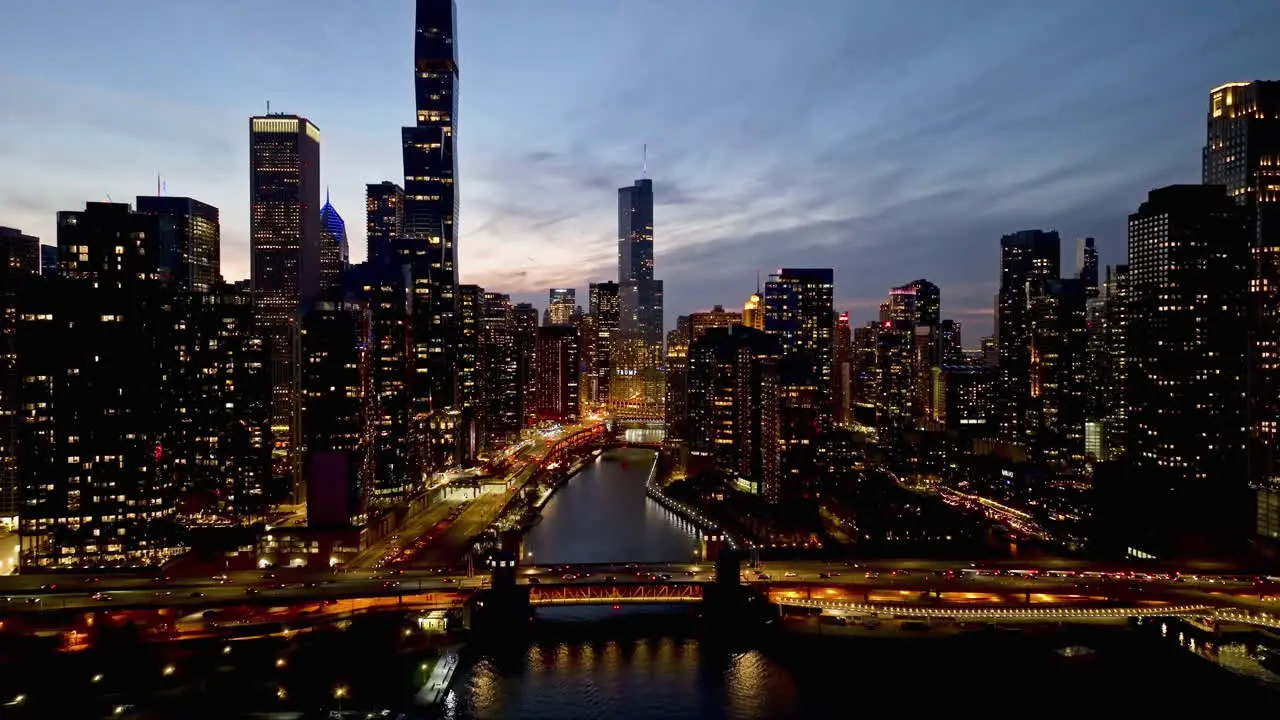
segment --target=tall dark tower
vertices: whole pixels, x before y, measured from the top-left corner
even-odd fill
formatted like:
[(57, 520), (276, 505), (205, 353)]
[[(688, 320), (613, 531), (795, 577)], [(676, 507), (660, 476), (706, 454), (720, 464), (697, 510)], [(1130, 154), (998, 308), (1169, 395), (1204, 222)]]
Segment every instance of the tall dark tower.
[(297, 461), (298, 434), (298, 371), (295, 345), (302, 311), (320, 293), (320, 231), (319, 130), (307, 119), (292, 115), (270, 115), (250, 118), (251, 283), (253, 295), (255, 322), (259, 332), (266, 339), (271, 360), (272, 394), (272, 430), (276, 446), (288, 448), (291, 470), (297, 478), (301, 465)]
[(416, 125), (402, 128), (405, 202), (403, 236), (398, 246), (405, 263), (411, 267), (416, 375), (426, 379), (415, 388), (414, 409), (418, 415), (456, 404), (457, 398), (456, 336), (458, 332), (456, 242), (458, 199), (456, 184), (457, 164), (455, 153), (458, 75), (456, 37), (456, 4), (451, 0), (418, 0), (416, 5), (415, 72)]
[(665, 392), (662, 373), (663, 349), (663, 283), (654, 279), (654, 261), (653, 248), (654, 226), (653, 212), (654, 202), (652, 179), (643, 178), (618, 191), (619, 334), (613, 346), (614, 361), (610, 401), (617, 408), (625, 407), (642, 414), (651, 414), (663, 404)]
[(1280, 192), (1275, 191), (1280, 181), (1280, 81), (1230, 82), (1211, 90), (1206, 142), (1203, 154), (1203, 183), (1225, 186), (1228, 194), (1244, 209), (1252, 255), (1249, 391), (1249, 479), (1257, 493), (1257, 534), (1274, 542), (1280, 542), (1280, 364), (1274, 360), (1280, 349)]
[(1083, 282), (1087, 298), (1097, 298), (1099, 294), (1099, 259), (1094, 237), (1084, 237), (1077, 240), (1076, 261), (1076, 266), (1077, 277)]
[(1000, 387), (1001, 397), (997, 408), (999, 430), (1002, 438), (1015, 442), (1025, 441), (1028, 430), (1028, 414), (1030, 407), (1031, 387), (1030, 319), (1028, 312), (1030, 293), (1044, 281), (1059, 279), (1060, 273), (1060, 236), (1056, 231), (1026, 230), (1007, 235), (1001, 238), (1000, 281), (998, 296), (997, 334), (999, 347)]

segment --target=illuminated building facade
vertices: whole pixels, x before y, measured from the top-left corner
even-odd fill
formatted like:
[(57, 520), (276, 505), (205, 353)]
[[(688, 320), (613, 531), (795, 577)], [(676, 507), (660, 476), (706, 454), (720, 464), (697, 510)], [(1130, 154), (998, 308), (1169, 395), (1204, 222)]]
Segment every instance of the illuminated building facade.
[(550, 288), (549, 293), (549, 301), (545, 324), (554, 325), (572, 325), (576, 304), (576, 290), (572, 288)]
[(783, 268), (770, 278), (765, 287), (765, 331), (777, 338), (783, 355), (804, 354), (811, 368), (810, 374), (820, 387), (823, 408), (821, 425), (825, 428), (830, 422), (830, 402), (831, 372), (834, 358), (833, 313), (834, 271), (826, 268)]
[(480, 340), (485, 307), (485, 290), (478, 285), (459, 285), (458, 290), (458, 309), (459, 329), (456, 353), (458, 372), (458, 405), (460, 409), (471, 411), (473, 418), (482, 404), (483, 394), (483, 379), (480, 364)]
[(616, 282), (590, 283), (589, 290), (589, 314), (595, 318), (596, 338), (592, 364), (588, 366), (591, 385), (590, 397), (592, 402), (608, 405), (610, 397), (610, 383), (612, 375), (613, 358), (613, 346), (618, 337), (621, 310), (619, 288)]
[(688, 353), (688, 441), (691, 452), (712, 458), (719, 469), (732, 477), (734, 481), (771, 502), (777, 502), (780, 496), (781, 466), (779, 347), (777, 338), (741, 325), (710, 328), (700, 337), (690, 343)]
[(24, 288), (34, 285), (41, 275), (41, 247), (38, 238), (27, 235), (13, 228), (0, 227), (0, 527), (11, 529), (16, 528), (18, 510), (16, 450), (17, 436), (17, 406), (18, 376), (16, 372), (16, 335), (20, 298)]
[(535, 358), (535, 413), (538, 419), (562, 422), (576, 420), (579, 414), (580, 393), (578, 368), (579, 364), (578, 337), (577, 329), (571, 325), (549, 325), (538, 328)]
[(663, 351), (663, 283), (654, 278), (654, 200), (652, 179), (643, 178), (618, 190), (618, 274), (620, 314), (618, 338), (613, 347), (610, 403), (616, 409), (648, 415), (659, 413), (665, 398), (664, 379), (662, 373)]
[(933, 368), (934, 384), (932, 418), (950, 432), (973, 437), (987, 437), (994, 407), (993, 393), (998, 376), (994, 368), (978, 365), (943, 365)]
[(1230, 82), (1211, 90), (1202, 171), (1203, 183), (1225, 186), (1228, 194), (1244, 209), (1252, 255), (1249, 396), (1249, 477), (1257, 499), (1257, 535), (1274, 542), (1280, 541), (1280, 81)]
[(161, 217), (135, 213), (126, 204), (88, 203), (85, 210), (57, 214), (60, 274), (23, 289), (16, 331), (19, 421), (17, 450), (22, 564), (33, 567), (135, 567), (161, 564), (181, 551), (173, 525), (180, 455), (176, 450), (187, 409), (183, 392), (174, 392), (182, 377), (184, 311), (179, 305), (171, 271), (179, 260), (173, 224)]
[(363, 526), (368, 519), (368, 479), (373, 469), (372, 442), (369, 420), (369, 355), (368, 351), (369, 319), (367, 309), (359, 303), (318, 301), (304, 317), (300, 340), (301, 356), (302, 424), (308, 528)]
[(389, 181), (366, 185), (366, 216), (367, 262), (378, 268), (386, 268), (397, 264), (396, 245), (402, 235), (404, 226), (405, 196), (404, 189), (397, 184)]
[(349, 250), (345, 224), (339, 213), (332, 205), (326, 192), (325, 202), (320, 212), (320, 297), (331, 300), (339, 299), (342, 295), (343, 279), (349, 264)]
[(220, 282), (220, 225), (218, 208), (188, 197), (150, 196), (137, 196), (136, 201), (136, 212), (167, 217), (172, 223), (176, 237), (179, 262), (173, 270), (174, 279), (180, 289), (187, 292), (209, 292)]
[(273, 443), (284, 456), (296, 490), (300, 489), (301, 467), (296, 450), (298, 443), (298, 366), (295, 355), (299, 316), (320, 292), (320, 136), (317, 127), (302, 116), (270, 115), (250, 118), (250, 228), (251, 284), (254, 297), (255, 325), (268, 344), (273, 388), (272, 415)]
[(831, 394), (833, 410), (833, 420), (838, 425), (848, 425), (852, 419), (851, 411), (853, 378), (853, 341), (848, 312), (840, 312), (835, 318), (834, 341), (834, 355), (832, 373), (832, 389)]
[(1011, 442), (1025, 442), (1029, 429), (1028, 418), (1031, 396), (1031, 348), (1028, 289), (1042, 281), (1059, 279), (1060, 275), (1060, 237), (1056, 231), (1026, 230), (1003, 236), (1001, 240), (1000, 282), (997, 299), (997, 336), (999, 345), (1000, 393), (997, 422), (1001, 438)]
[(536, 420), (537, 395), (536, 378), (536, 361), (539, 326), (539, 313), (533, 305), (528, 303), (519, 303), (512, 309), (512, 322), (517, 364), (517, 379), (521, 395), (520, 411), (522, 427), (530, 425)]
[(270, 423), (271, 383), (267, 350), (263, 340), (254, 332), (252, 293), (219, 283), (208, 291), (190, 296), (190, 314), (183, 387), (186, 392), (188, 412), (183, 416), (185, 477), (182, 488), (192, 494), (191, 510), (213, 511), (242, 518), (262, 513), (279, 490), (272, 484)]
[(456, 339), (458, 331), (457, 304), (457, 220), (458, 214), (456, 128), (458, 113), (458, 74), (456, 32), (456, 5), (450, 0), (417, 0), (414, 52), (416, 125), (402, 128), (404, 179), (404, 224), (400, 250), (401, 262), (411, 267), (415, 375), (414, 394), (415, 412), (421, 416), (457, 403)]
[(727, 327), (734, 324), (742, 324), (742, 313), (734, 311), (727, 311), (720, 305), (715, 305), (711, 311), (694, 312), (689, 314), (690, 341), (695, 340), (703, 335), (707, 329), (714, 327)]
[(1151, 519), (1162, 522), (1147, 551), (1161, 552), (1170, 541), (1181, 544), (1199, 536), (1223, 539), (1250, 529), (1248, 490), (1243, 474), (1246, 466), (1246, 319), (1249, 249), (1244, 213), (1221, 186), (1185, 185), (1155, 189), (1128, 221), (1128, 372), (1125, 387), (1129, 422), (1127, 483), (1147, 489)]
[(1079, 278), (1037, 280), (1029, 290), (1029, 304), (1027, 311), (1030, 357), (1029, 372), (1031, 393), (1028, 404), (1028, 440), (1039, 458), (1047, 462), (1061, 463), (1084, 458), (1084, 424), (1087, 416), (1090, 386), (1093, 379), (1089, 371), (1087, 310), (1088, 286)]
[(667, 333), (665, 370), (666, 380), (664, 414), (665, 440), (671, 443), (678, 443), (687, 439), (688, 401), (688, 367), (689, 337), (686, 329), (679, 327)]
[(508, 295), (495, 293), (484, 293), (484, 312), (480, 333), (480, 374), (482, 379), (484, 444), (489, 448), (503, 447), (516, 439), (522, 426), (521, 409), (521, 387), (519, 383), (519, 365), (515, 334), (513, 308)]
[(748, 327), (758, 330), (764, 330), (764, 296), (758, 289), (757, 292), (753, 293), (744, 304), (742, 314), (742, 324)]

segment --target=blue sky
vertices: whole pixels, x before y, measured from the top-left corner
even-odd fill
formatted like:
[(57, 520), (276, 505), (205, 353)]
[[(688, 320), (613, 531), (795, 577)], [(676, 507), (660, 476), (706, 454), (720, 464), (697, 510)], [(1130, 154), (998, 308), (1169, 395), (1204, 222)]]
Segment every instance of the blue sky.
[[(669, 317), (718, 303), (740, 305), (761, 274), (783, 265), (836, 267), (838, 307), (865, 321), (891, 286), (924, 276), (942, 286), (944, 315), (969, 323), (966, 345), (989, 330), (1001, 234), (1035, 226), (1098, 238), (1104, 264), (1123, 262), (1125, 218), (1154, 186), (1198, 180), (1208, 89), (1225, 81), (1280, 77), (1275, 41), (1280, 5), (1272, 0), (1009, 0), (629, 0), (459, 0), (461, 279), (545, 305), (546, 288), (610, 279), (616, 275), (616, 188), (639, 176), (644, 142), (655, 182), (657, 275), (665, 280)], [(231, 279), (247, 276), (247, 117), (266, 108), (307, 115), (322, 131), (322, 177), (349, 226), (355, 259), (364, 257), (363, 184), (402, 177), (398, 129), (413, 120), (411, 0), (332, 0), (45, 0), (10, 4), (0, 25), (0, 222), (53, 240), (54, 213), (109, 196), (120, 202), (154, 192), (156, 171), (164, 174), (169, 195), (191, 195), (222, 211), (224, 274)]]

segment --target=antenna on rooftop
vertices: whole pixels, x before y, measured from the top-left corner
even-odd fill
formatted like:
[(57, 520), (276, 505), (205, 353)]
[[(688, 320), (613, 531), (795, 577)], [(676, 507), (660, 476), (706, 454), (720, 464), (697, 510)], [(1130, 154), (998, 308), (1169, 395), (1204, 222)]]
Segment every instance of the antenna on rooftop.
[(156, 187), (156, 193), (157, 197), (162, 195), (162, 181), (161, 176), (159, 172), (157, 172)]
[(642, 144), (642, 177), (647, 177), (647, 143)]
[(106, 196), (109, 203), (114, 203), (114, 202), (109, 193), (104, 193)]
[(270, 110), (270, 102), (268, 99), (266, 102), (266, 115), (270, 115), (271, 111)]

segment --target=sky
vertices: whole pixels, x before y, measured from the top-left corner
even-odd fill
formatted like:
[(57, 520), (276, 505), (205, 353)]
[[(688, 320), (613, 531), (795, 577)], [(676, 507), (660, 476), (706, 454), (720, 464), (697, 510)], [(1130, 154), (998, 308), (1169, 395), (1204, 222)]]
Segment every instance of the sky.
[[(643, 175), (643, 145), (655, 187), (656, 276), (664, 280), (668, 318), (714, 305), (740, 306), (761, 276), (783, 267), (834, 267), (837, 305), (857, 323), (872, 319), (889, 288), (923, 276), (942, 286), (943, 315), (964, 322), (966, 346), (990, 331), (1000, 236), (1023, 228), (1057, 229), (1064, 239), (1064, 269), (1074, 267), (1074, 237), (1096, 236), (1104, 265), (1124, 262), (1125, 219), (1155, 186), (1198, 181), (1209, 89), (1226, 81), (1280, 78), (1280, 54), (1274, 51), (1280, 4), (1271, 0), (790, 0), (459, 0), (459, 263), (461, 279), (545, 307), (548, 288), (616, 279), (616, 189)], [(195, 197), (221, 209), (223, 275), (234, 280), (248, 275), (248, 117), (266, 110), (307, 115), (322, 130), (321, 177), (348, 226), (353, 260), (364, 258), (364, 184), (402, 178), (399, 128), (413, 122), (413, 1), (293, 0), (45, 0), (11, 3), (0, 26), (0, 222), (54, 242), (55, 213), (96, 201), (154, 194), (159, 172), (169, 194)]]

